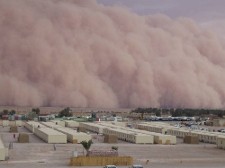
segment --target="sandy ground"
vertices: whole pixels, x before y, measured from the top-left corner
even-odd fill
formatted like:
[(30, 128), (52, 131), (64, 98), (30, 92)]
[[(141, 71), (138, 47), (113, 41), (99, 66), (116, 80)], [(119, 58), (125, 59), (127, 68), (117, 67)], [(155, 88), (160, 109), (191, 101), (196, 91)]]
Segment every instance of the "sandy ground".
[[(119, 155), (124, 155), (133, 156), (135, 164), (142, 164), (146, 168), (225, 168), (225, 150), (217, 149), (216, 145), (210, 144), (203, 144), (193, 145), (183, 144), (182, 140), (178, 139), (178, 145), (144, 145), (132, 144), (125, 142), (119, 141), (119, 144), (107, 144), (103, 143), (103, 137), (100, 135), (93, 135), (94, 139), (94, 143), (91, 149), (96, 149), (107, 150), (116, 145), (119, 147)], [(30, 139), (30, 143), (17, 143), (15, 138), (13, 137), (13, 133), (9, 133), (9, 128), (5, 127), (5, 128), (0, 127), (0, 132), (3, 140), (6, 147), (8, 147), (9, 143), (13, 141), (13, 148), (9, 150), (9, 161), (0, 161), (0, 168), (46, 168), (50, 167), (59, 168), (64, 168), (68, 167), (69, 161), (73, 151), (77, 150), (79, 155), (83, 155), (84, 150), (80, 144), (56, 144), (56, 150), (54, 150), (53, 144), (48, 144), (44, 142), (40, 139), (22, 127), (19, 127), (19, 132), (25, 132), (29, 133)], [(120, 168), (126, 168), (129, 166), (117, 166)], [(150, 160), (148, 164), (146, 164), (146, 160)], [(94, 168), (98, 168), (103, 166), (99, 166), (97, 167), (91, 167)], [(87, 167), (81, 167), (84, 168), (89, 168)]]

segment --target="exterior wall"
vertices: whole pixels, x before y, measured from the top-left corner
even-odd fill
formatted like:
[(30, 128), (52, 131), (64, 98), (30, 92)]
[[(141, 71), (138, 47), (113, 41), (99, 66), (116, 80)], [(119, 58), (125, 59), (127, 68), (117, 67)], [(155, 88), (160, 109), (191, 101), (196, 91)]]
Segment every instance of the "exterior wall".
[[(154, 143), (159, 144), (176, 144), (176, 138), (175, 136), (167, 135), (160, 133), (147, 131), (142, 129), (142, 130), (137, 129), (121, 128), (122, 129), (128, 130), (134, 133), (139, 133), (147, 135), (150, 135), (154, 137)], [(160, 127), (159, 131), (160, 130), (159, 132), (163, 131), (162, 130)], [(144, 128), (143, 126), (142, 128)], [(158, 127), (157, 128), (158, 130)]]
[(106, 130), (105, 128), (103, 134), (106, 135), (114, 135), (118, 137), (118, 139), (129, 142), (139, 144), (146, 144), (144, 143), (153, 144), (154, 142), (154, 137), (150, 135), (148, 135), (137, 133), (135, 134), (132, 132), (118, 129), (108, 128)]
[(83, 156), (77, 156), (79, 157), (71, 158), (70, 163), (71, 166), (97, 166), (114, 165), (123, 166), (132, 165), (133, 163), (133, 158), (128, 156), (124, 156), (110, 157), (106, 157), (100, 156), (102, 157), (92, 156), (87, 157)]
[[(221, 135), (222, 135), (222, 133), (212, 132), (205, 131), (199, 130), (191, 130), (182, 128), (178, 128), (167, 125), (162, 125), (163, 129), (168, 130), (166, 131), (168, 135), (172, 135), (175, 136), (179, 138), (184, 138), (186, 136), (198, 136), (199, 140), (200, 141), (205, 143), (209, 143), (216, 144), (217, 142), (217, 137)], [(151, 131), (157, 132), (159, 127), (160, 126), (155, 123), (144, 123), (137, 125), (138, 128), (145, 129)]]
[(47, 127), (52, 128), (54, 129), (55, 128), (65, 128), (62, 126), (55, 123), (57, 122), (43, 122), (41, 123)]
[(209, 143), (216, 144), (217, 139), (217, 135), (214, 134), (209, 132), (202, 132), (198, 131), (200, 132), (193, 132), (192, 135), (194, 135), (198, 136), (200, 142)]
[(38, 128), (42, 128), (47, 127), (37, 122), (32, 121), (28, 121), (30, 122), (26, 122), (24, 125), (26, 129), (27, 128), (29, 131), (34, 132), (34, 129), (40, 127)]
[(65, 135), (48, 135), (48, 143), (67, 143), (67, 136)]
[(9, 120), (3, 120), (2, 122), (2, 126), (5, 127), (9, 126)]
[(154, 142), (153, 137), (148, 136), (144, 135), (138, 135), (136, 136), (135, 137), (135, 143), (138, 144), (153, 144)]
[(78, 135), (74, 135), (71, 139), (71, 143), (72, 142), (75, 140), (77, 140), (77, 143), (81, 143), (83, 141), (88, 141), (92, 139), (91, 135), (79, 133), (76, 134)]
[(155, 135), (154, 138), (154, 143), (159, 144), (171, 145), (169, 144), (174, 145), (176, 144), (176, 137), (174, 136), (159, 136)]
[(63, 127), (65, 127), (65, 121), (56, 120), (52, 120), (50, 121), (56, 124), (56, 122), (58, 126), (59, 125)]
[(74, 128), (79, 127), (79, 122), (75, 121), (72, 121), (68, 120), (70, 121), (65, 121), (65, 126), (68, 127)]
[(214, 126), (225, 126), (225, 119), (215, 119), (212, 121), (213, 125)]
[(127, 122), (113, 122), (114, 125), (125, 127), (127, 126)]
[(137, 127), (137, 129), (147, 130), (147, 131), (159, 133), (165, 133), (166, 129), (165, 129), (162, 127), (156, 126), (152, 126), (145, 124), (139, 124), (135, 127)]
[(33, 128), (33, 126), (28, 123), (25, 123), (24, 125), (26, 129), (27, 129), (32, 132), (34, 131)]
[(67, 143), (67, 136), (64, 134), (63, 134), (51, 129), (52, 128), (35, 128), (34, 130), (34, 134), (36, 135), (43, 140), (48, 143)]
[(76, 139), (77, 143), (79, 143), (83, 141), (88, 141), (92, 139), (91, 135), (84, 133), (80, 132), (76, 132), (76, 131), (69, 128), (64, 128), (65, 127), (61, 128), (56, 128), (56, 130), (63, 133), (67, 135), (67, 141), (71, 142), (73, 143)]
[(217, 137), (222, 134), (220, 133), (213, 132), (201, 131), (193, 130), (195, 131), (188, 130), (190, 131), (180, 128), (181, 129), (173, 128), (175, 129), (170, 128), (169, 130), (168, 128), (168, 134), (176, 136), (180, 138), (184, 138), (184, 137), (189, 135), (194, 136), (198, 136), (200, 142), (216, 144)]
[(217, 148), (222, 149), (224, 149), (225, 151), (225, 136), (220, 136), (217, 138), (217, 142), (216, 145), (217, 143)]
[(39, 130), (40, 129), (34, 128), (34, 134), (44, 141), (48, 143), (48, 135)]
[(67, 136), (64, 134), (54, 130), (50, 128), (45, 126), (45, 125), (39, 123), (37, 122), (32, 121), (25, 123), (25, 127), (29, 130), (33, 132), (34, 132), (34, 134), (43, 140), (48, 143), (67, 143)]
[(101, 134), (103, 133), (103, 129), (106, 127), (103, 127), (103, 126), (92, 123), (86, 123), (82, 122), (81, 124), (80, 122), (80, 127), (82, 127), (86, 129), (87, 130), (92, 131), (90, 132), (95, 132)]
[(175, 136), (179, 138), (183, 138), (188, 135), (191, 135), (191, 131), (187, 130), (185, 130), (177, 128), (171, 128), (167, 130), (167, 132), (170, 136), (171, 135)]
[(22, 126), (23, 124), (24, 123), (20, 120), (16, 120), (15, 123), (16, 126)]
[(0, 137), (0, 161), (4, 161), (6, 158), (8, 154), (7, 147), (6, 149), (1, 139)]
[(225, 119), (220, 119), (219, 122), (220, 127), (221, 126), (225, 126)]
[[(149, 143), (164, 144), (176, 144), (176, 137), (174, 136), (169, 135), (165, 135), (160, 133), (145, 131), (147, 130), (132, 129), (125, 127), (124, 127), (113, 125), (109, 123), (104, 122), (99, 124), (106, 126), (108, 130), (103, 130), (105, 131), (104, 133), (109, 132), (109, 130), (117, 130), (117, 132), (123, 133), (125, 134), (129, 132), (130, 135), (141, 135), (150, 136), (154, 138), (155, 139), (151, 142), (147, 142)], [(118, 138), (122, 140), (128, 141), (130, 142), (130, 140), (129, 135), (125, 135), (121, 136), (122, 135), (118, 134)], [(131, 142), (134, 143), (139, 143), (139, 142), (139, 140), (136, 142), (135, 138), (133, 136)], [(116, 134), (111, 131), (110, 134)], [(159, 132), (163, 131), (161, 130), (163, 129), (159, 128), (160, 131)], [(143, 141), (144, 142), (140, 142), (141, 143), (147, 143)], [(146, 126), (148, 126), (147, 124)], [(106, 133), (108, 134), (110, 133)], [(158, 130), (158, 127), (157, 128)]]

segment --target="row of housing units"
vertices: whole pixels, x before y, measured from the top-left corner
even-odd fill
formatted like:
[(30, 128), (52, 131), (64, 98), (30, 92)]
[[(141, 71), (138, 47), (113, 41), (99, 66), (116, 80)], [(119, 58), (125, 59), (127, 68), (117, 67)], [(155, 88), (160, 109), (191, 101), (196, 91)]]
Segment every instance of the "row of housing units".
[(207, 143), (216, 144), (218, 148), (225, 149), (225, 135), (224, 133), (216, 132), (212, 132), (201, 130), (192, 130), (185, 128), (178, 128), (165, 123), (149, 122), (145, 122), (147, 123), (140, 123), (135, 125), (135, 128), (148, 131), (160, 133), (164, 134), (171, 135), (175, 136), (179, 138), (183, 138), (186, 136), (197, 136), (199, 141), (202, 142)]
[(13, 126), (19, 126), (19, 127), (23, 125), (23, 121), (19, 120), (13, 121), (6, 120), (2, 120), (1, 124), (0, 125), (4, 127)]
[[(50, 121), (58, 124), (64, 127), (68, 127), (75, 128), (79, 127), (79, 122), (71, 120), (50, 120)], [(14, 121), (6, 119), (4, 120), (0, 120), (0, 125), (4, 127), (11, 126), (22, 126), (25, 121), (19, 120), (12, 120)]]
[(41, 123), (33, 121), (28, 121), (30, 122), (26, 122), (24, 126), (29, 130), (32, 132), (41, 139), (48, 143), (67, 143), (67, 141), (73, 143), (79, 143), (82, 141), (87, 141), (91, 140), (91, 135), (82, 132), (78, 132), (75, 130), (71, 128), (67, 128), (57, 123), (62, 123), (60, 122), (43, 122)]
[[(13, 126), (19, 127), (23, 126), (33, 133), (37, 136), (44, 141), (48, 143), (65, 143), (69, 142), (74, 143), (79, 143), (82, 141), (87, 141), (92, 139), (91, 135), (82, 132), (78, 132), (71, 128), (67, 128), (70, 127), (74, 127), (75, 128), (79, 126), (79, 123), (75, 121), (58, 121), (44, 122), (40, 123), (34, 121), (24, 122), (20, 120), (13, 121), (5, 120), (0, 120), (0, 125), (4, 127), (15, 127)], [(6, 160), (8, 156), (8, 149), (4, 144), (0, 135), (0, 161)], [(69, 126), (68, 127), (64, 127), (67, 126)]]
[(176, 144), (176, 137), (171, 135), (167, 135), (160, 133), (151, 132), (137, 129), (132, 129), (127, 127), (106, 122), (101, 122), (97, 123), (80, 123), (80, 127), (86, 130), (100, 134), (107, 135), (113, 135), (117, 136), (118, 139), (121, 140), (133, 143), (140, 144)]

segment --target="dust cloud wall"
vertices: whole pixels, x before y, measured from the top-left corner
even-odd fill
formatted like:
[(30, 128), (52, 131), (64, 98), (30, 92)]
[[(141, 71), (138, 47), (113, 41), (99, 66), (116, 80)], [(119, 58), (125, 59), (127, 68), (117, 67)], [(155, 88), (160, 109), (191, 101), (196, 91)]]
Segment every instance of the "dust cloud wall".
[(175, 107), (202, 108), (225, 108), (225, 45), (216, 35), (203, 29), (191, 20), (186, 18), (172, 19), (164, 15), (157, 15), (141, 16), (121, 7), (106, 7), (93, 0), (15, 0), (0, 0), (0, 105), (36, 106), (62, 106), (85, 107)]

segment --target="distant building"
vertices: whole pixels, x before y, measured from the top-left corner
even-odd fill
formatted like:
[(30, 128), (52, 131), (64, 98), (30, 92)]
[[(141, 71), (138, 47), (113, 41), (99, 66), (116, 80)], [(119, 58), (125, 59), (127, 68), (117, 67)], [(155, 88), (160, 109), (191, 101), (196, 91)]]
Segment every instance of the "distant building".
[(225, 119), (215, 119), (211, 122), (213, 122), (213, 126), (225, 126)]

